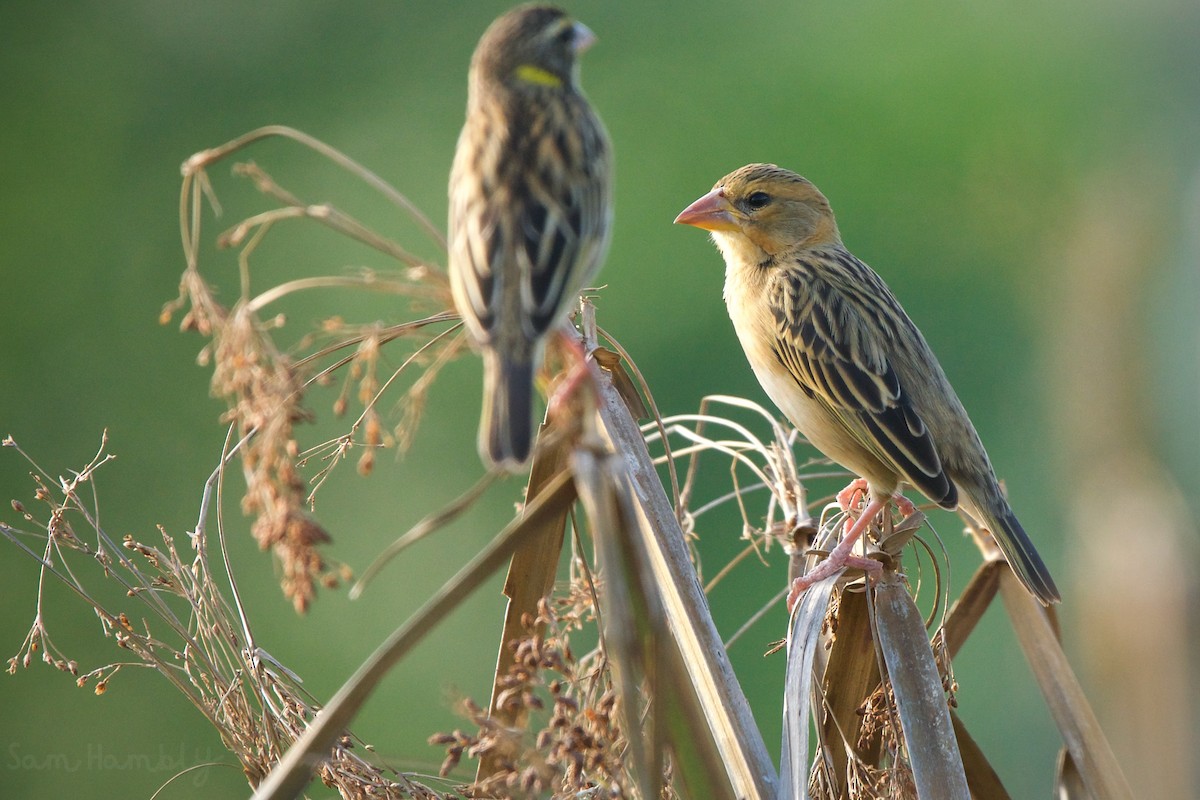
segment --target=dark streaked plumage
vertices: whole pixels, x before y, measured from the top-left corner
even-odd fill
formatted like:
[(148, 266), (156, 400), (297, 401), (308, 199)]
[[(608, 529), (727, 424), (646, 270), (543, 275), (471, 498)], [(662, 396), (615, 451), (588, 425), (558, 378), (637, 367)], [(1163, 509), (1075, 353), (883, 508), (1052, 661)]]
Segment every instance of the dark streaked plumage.
[(820, 451), (866, 480), (872, 498), (887, 499), (906, 482), (946, 509), (960, 506), (992, 533), (1020, 580), (1044, 603), (1057, 602), (1060, 596), (1048, 571), (1004, 497), (980, 439), (928, 344), (880, 277), (844, 247), (829, 203), (810, 181), (773, 165), (753, 164), (732, 172), (675, 220), (709, 230), (726, 261), (725, 299), (732, 321), (755, 374), (772, 400)]
[(611, 228), (611, 159), (607, 133), (579, 88), (577, 55), (595, 40), (590, 31), (555, 7), (532, 5), (519, 7), (497, 19), (482, 36), (471, 62), (466, 122), (459, 140), (450, 180), (450, 278), (456, 306), (484, 358), (484, 395), (478, 447), (485, 462), (516, 470), (528, 459), (532, 440), (533, 375), (541, 362), (545, 338), (561, 321), (602, 264)]

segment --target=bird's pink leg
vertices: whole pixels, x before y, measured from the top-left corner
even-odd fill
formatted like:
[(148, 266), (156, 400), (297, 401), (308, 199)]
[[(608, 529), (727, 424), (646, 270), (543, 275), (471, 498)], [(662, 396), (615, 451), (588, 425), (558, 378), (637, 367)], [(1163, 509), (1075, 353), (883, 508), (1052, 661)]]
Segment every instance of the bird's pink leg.
[[(868, 528), (874, 518), (887, 507), (892, 497), (880, 498), (872, 498), (838, 544), (821, 563), (808, 573), (796, 579), (793, 583), (787, 599), (787, 606), (790, 611), (801, 594), (811, 586), (847, 566), (856, 567), (862, 569), (870, 574), (878, 574), (883, 566), (878, 560), (851, 555), (857, 541)], [(838, 495), (840, 503), (844, 493), (860, 490), (856, 482)]]
[(902, 518), (907, 518), (916, 512), (916, 506), (900, 493), (898, 493), (892, 497)]
[(566, 376), (552, 394), (548, 402), (548, 414), (552, 416), (556, 415), (583, 382), (587, 379), (589, 372), (586, 361), (587, 354), (579, 340), (573, 335), (560, 332), (559, 340), (570, 354), (570, 359), (573, 363)]
[[(836, 494), (836, 502), (843, 511), (848, 513), (845, 529), (848, 531), (852, 526), (854, 520), (850, 518), (849, 513), (858, 505), (860, 495), (865, 499), (868, 495), (868, 485), (866, 480), (862, 478), (856, 478), (846, 487)], [(903, 519), (911, 515), (916, 511), (915, 505), (900, 493), (898, 492), (892, 497)]]
[(841, 509), (845, 512), (849, 512), (853, 507), (857, 505), (857, 497), (860, 493), (865, 496), (868, 492), (868, 485), (866, 480), (862, 478), (856, 478), (846, 487), (836, 494), (836, 501)]

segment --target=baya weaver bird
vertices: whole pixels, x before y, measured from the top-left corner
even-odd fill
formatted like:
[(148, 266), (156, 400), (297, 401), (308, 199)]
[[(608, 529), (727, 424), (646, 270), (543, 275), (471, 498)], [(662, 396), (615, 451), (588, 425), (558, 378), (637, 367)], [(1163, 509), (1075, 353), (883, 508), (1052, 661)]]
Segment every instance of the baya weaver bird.
[(600, 267), (607, 249), (612, 219), (610, 146), (604, 127), (580, 89), (578, 56), (596, 40), (590, 30), (558, 8), (526, 4), (499, 17), (482, 36), (470, 64), (466, 121), (458, 142), (449, 184), (449, 273), (455, 305), (484, 361), (484, 390), (478, 449), (485, 462), (516, 472), (528, 458), (531, 451), (534, 375), (542, 360), (547, 336), (558, 327)]
[(709, 230), (727, 265), (724, 295), (731, 320), (753, 371), (769, 397), (817, 449), (862, 479), (838, 496), (844, 502), (865, 485), (869, 502), (828, 558), (793, 585), (790, 603), (808, 586), (848, 564), (878, 570), (880, 564), (851, 556), (854, 543), (906, 482), (947, 510), (960, 506), (992, 534), (1018, 578), (1045, 605), (1061, 599), (1048, 570), (1006, 500), (980, 438), (928, 344), (879, 275), (845, 248), (827, 198), (807, 179), (772, 164), (752, 164), (732, 172), (677, 216), (676, 222)]

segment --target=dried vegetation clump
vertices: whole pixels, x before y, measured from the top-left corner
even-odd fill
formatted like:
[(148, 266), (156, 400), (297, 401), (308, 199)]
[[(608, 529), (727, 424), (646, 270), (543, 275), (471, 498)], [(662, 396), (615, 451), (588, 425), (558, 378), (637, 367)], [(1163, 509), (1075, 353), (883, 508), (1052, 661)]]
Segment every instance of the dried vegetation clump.
[[(43, 661), (74, 676), (79, 687), (91, 686), (95, 694), (104, 694), (124, 669), (152, 668), (173, 684), (218, 732), (224, 745), (238, 760), (251, 786), (257, 785), (311, 721), (320, 705), (305, 692), (298, 677), (258, 645), (253, 626), (238, 602), (237, 588), (222, 558), (225, 551), (223, 540), (213, 550), (205, 523), (188, 533), (187, 546), (181, 553), (173, 536), (160, 529), (159, 543), (145, 543), (129, 535), (116, 542), (99, 523), (97, 474), (114, 456), (105, 452), (106, 441), (90, 462), (67, 479), (54, 480), (9, 437), (3, 444), (19, 452), (32, 469), (37, 507), (13, 501), (24, 523), (20, 528), (0, 523), (0, 533), (41, 564), (36, 618), (18, 653), (8, 660), (9, 673), (28, 666), (40, 650)], [(118, 659), (84, 671), (53, 642), (42, 609), (43, 596), (55, 582), (70, 588), (100, 620), (105, 636), (122, 652)], [(355, 751), (362, 744), (345, 735), (335, 742), (317, 773), (323, 782), (346, 797), (440, 797), (418, 782), (373, 763)], [(104, 581), (120, 585), (127, 600), (122, 608), (105, 599)]]
[[(589, 626), (578, 614), (592, 615), (592, 611), (577, 607), (555, 614), (545, 601), (536, 620), (525, 617), (529, 634), (508, 644), (514, 655), (505, 673), (497, 679), (497, 705), (508, 718), (522, 721), (518, 726), (499, 722), (487, 708), (470, 699), (462, 701), (461, 712), (476, 729), (472, 733), (460, 730), (432, 735), (429, 743), (447, 748), (440, 773), (445, 778), (464, 757), (491, 760), (496, 771), (462, 790), (471, 797), (577, 795), (599, 798), (630, 797), (634, 783), (628, 774), (628, 765), (621, 755), (629, 744), (621, 732), (616, 695), (602, 650), (596, 648), (577, 660), (571, 649), (567, 632)], [(569, 602), (563, 597), (557, 604), (561, 609)]]
[[(441, 367), (462, 350), (444, 271), (435, 264), (417, 257), (328, 203), (308, 203), (280, 186), (255, 163), (237, 164), (233, 173), (250, 180), (277, 207), (244, 220), (218, 237), (220, 247), (238, 249), (241, 293), (231, 308), (224, 307), (199, 267), (204, 199), (220, 211), (207, 170), (257, 140), (275, 135), (295, 139), (362, 176), (410, 214), (444, 250), (442, 235), (407, 200), (361, 167), (302, 133), (271, 127), (197, 155), (185, 162), (180, 217), (186, 261), (178, 298), (165, 306), (159, 321), (166, 322), (182, 311), (181, 328), (210, 339), (199, 355), (202, 364), (212, 364), (212, 393), (228, 402), (226, 421), (230, 423), (246, 482), (242, 511), (254, 518), (252, 531), (261, 548), (273, 550), (282, 567), (282, 589), (301, 613), (309, 607), (319, 586), (335, 587), (346, 570), (328, 562), (321, 549), (332, 537), (312, 515), (317, 491), (333, 471), (356, 450), (358, 472), (369, 475), (380, 446), (407, 447), (424, 405), (426, 394)], [(291, 219), (309, 219), (400, 261), (399, 274), (385, 277), (366, 269), (354, 274), (299, 278), (254, 295), (251, 290), (251, 260), (274, 226)], [(418, 318), (405, 323), (348, 325), (333, 314), (290, 350), (275, 341), (286, 317), (269, 309), (297, 291), (347, 288), (392, 293), (406, 299)], [(346, 415), (352, 397), (361, 411), (346, 431), (333, 440), (303, 447), (295, 427), (314, 418), (305, 404), (307, 390), (315, 383), (330, 381), (338, 370), (344, 373), (342, 390), (332, 405), (335, 416)], [(403, 393), (401, 418), (392, 432), (387, 430), (377, 408), (379, 397), (410, 368), (419, 373)], [(410, 348), (403, 364), (388, 376), (381, 376), (381, 347), (401, 339)], [(303, 469), (322, 465), (312, 478), (303, 477)]]
[[(442, 235), (402, 195), (338, 152), (290, 128), (266, 128), (194, 157), (185, 164), (180, 216), (186, 262), (178, 299), (164, 307), (163, 322), (181, 313), (183, 329), (207, 338), (199, 359), (213, 369), (212, 391), (227, 402), (228, 435), (183, 548), (163, 529), (152, 543), (129, 535), (115, 542), (101, 526), (95, 475), (110, 457), (106, 441), (88, 465), (57, 481), (8, 439), (32, 467), (35, 509), (14, 500), (19, 525), (0, 524), (0, 533), (37, 563), (40, 576), (36, 616), (8, 671), (42, 660), (102, 694), (126, 668), (151, 668), (173, 684), (217, 730), (259, 797), (297, 797), (315, 774), (343, 797), (774, 798), (1008, 797), (999, 779), (957, 715), (952, 658), (999, 595), (1065, 739), (1058, 785), (1075, 780), (1099, 797), (1130, 796), (1057, 640), (1057, 620), (1022, 591), (984, 531), (973, 531), (986, 560), (952, 605), (940, 546), (923, 513), (881, 518), (863, 541), (884, 569), (877, 584), (848, 571), (811, 586), (796, 605), (786, 639), (783, 754), (778, 771), (768, 758), (762, 732), (778, 723), (754, 718), (725, 650), (782, 602), (791, 578), (806, 571), (831, 547), (851, 509), (808, 496), (809, 482), (842, 476), (769, 412), (741, 398), (707, 397), (697, 413), (663, 417), (637, 367), (614, 338), (599, 329), (586, 298), (569, 337), (590, 355), (575, 395), (558, 404), (539, 436), (524, 504), (514, 519), (384, 642), (332, 698), (319, 703), (305, 693), (297, 673), (273, 659), (244, 606), (228, 560), (223, 510), (230, 464), (242, 467), (241, 507), (259, 544), (279, 559), (283, 591), (299, 612), (351, 574), (322, 551), (331, 535), (315, 516), (315, 495), (348, 459), (369, 476), (380, 447), (406, 448), (441, 368), (466, 350), (442, 269), (327, 203), (307, 203), (249, 162), (234, 169), (276, 205), (227, 229), (217, 242), (237, 250), (241, 290), (231, 306), (222, 305), (200, 267), (204, 199), (219, 210), (207, 169), (257, 141), (275, 136), (293, 140), (346, 168), (410, 216), (444, 253)], [(446, 754), (439, 778), (391, 769), (347, 730), (381, 678), (489, 576), (507, 565), (509, 607), (496, 641), (500, 656), (489, 701), (462, 700), (463, 728), (430, 737)], [(398, 264), (395, 274), (370, 271), (302, 278), (252, 293), (251, 258), (275, 225), (301, 219), (372, 247)], [(386, 292), (407, 300), (408, 322), (350, 324), (332, 313), (294, 341), (282, 343), (285, 318), (275, 304), (295, 292), (336, 288)], [(40, 600), (55, 580), (95, 611), (121, 658), (86, 670), (52, 642)], [(750, 565), (774, 561), (789, 565), (741, 628), (723, 636), (713, 621), (705, 594)], [(738, 510), (743, 551), (706, 580), (695, 533), (711, 512), (731, 504)], [(356, 413), (342, 432), (326, 441), (303, 444), (310, 388), (341, 381), (330, 411), (337, 418)], [(437, 509), (383, 553), (366, 578), (410, 544), (449, 523), (495, 482), (490, 474), (448, 508)], [(707, 496), (699, 475), (717, 468), (728, 475), (726, 488)], [(104, 601), (98, 580), (120, 585), (127, 603)], [(497, 650), (463, 642), (464, 655), (491, 662)], [(560, 553), (571, 543), (569, 579), (558, 580)], [(396, 417), (378, 410), (385, 396)], [(571, 643), (590, 642), (580, 656)]]

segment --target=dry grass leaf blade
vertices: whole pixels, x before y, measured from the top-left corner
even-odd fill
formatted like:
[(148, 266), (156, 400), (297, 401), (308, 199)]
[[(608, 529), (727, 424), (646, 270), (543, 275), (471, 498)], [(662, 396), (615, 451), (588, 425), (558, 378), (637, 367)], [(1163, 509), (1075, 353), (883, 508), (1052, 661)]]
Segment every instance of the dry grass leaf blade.
[(818, 663), (818, 674), (823, 674), (824, 704), (827, 711), (820, 723), (820, 736), (828, 762), (829, 778), (843, 784), (846, 779), (848, 763), (852, 758), (870, 764), (879, 763), (880, 737), (872, 736), (865, 750), (860, 747), (860, 735), (864, 724), (863, 703), (880, 685), (879, 663), (871, 628), (871, 614), (866, 594), (858, 591), (843, 591), (838, 599), (836, 625), (827, 626), (823, 632), (823, 645), (832, 641), (823, 671)]
[(956, 739), (963, 759), (963, 763), (971, 793), (972, 800), (1011, 800), (998, 775), (958, 715), (951, 711), (951, 717)]
[(695, 688), (687, 678), (687, 668), (676, 642), (672, 637), (660, 637), (655, 657), (661, 666), (660, 672), (670, 677), (660, 696), (664, 701), (658, 711), (661, 727), (666, 730), (672, 749), (674, 773), (684, 785), (680, 795), (705, 800), (730, 800), (742, 796), (735, 793), (712, 731), (707, 725), (704, 709)]
[[(662, 607), (646, 569), (644, 557), (631, 530), (636, 524), (626, 488), (622, 486), (611, 454), (589, 450), (586, 446), (578, 448), (571, 457), (578, 491), (586, 513), (598, 556), (598, 570), (603, 577), (600, 598), (603, 611), (604, 637), (613, 664), (625, 735), (629, 742), (635, 778), (643, 798), (659, 797), (662, 780), (662, 756), (666, 743), (657, 718), (666, 701), (662, 689), (675, 682), (688, 680), (687, 675), (662, 675), (655, 655), (659, 639), (669, 636)], [(652, 702), (644, 719), (641, 715), (642, 704), (639, 690), (644, 681)]]
[[(667, 748), (671, 750), (673, 773), (681, 786), (680, 795), (708, 800), (733, 800), (738, 797), (678, 646), (669, 628), (646, 546), (649, 537), (641, 528), (644, 518), (636, 514), (634, 499), (616, 456), (580, 448), (573, 454), (577, 483), (591, 525), (604, 576), (602, 597), (605, 640), (614, 663), (625, 721), (625, 733), (634, 754), (639, 789), (645, 798), (661, 797), (661, 753)], [(639, 686), (644, 680), (652, 700), (645, 722), (639, 720)]]
[(787, 644), (787, 660), (783, 709), (783, 736), (781, 752), (780, 783), (783, 797), (798, 800), (807, 800), (809, 737), (811, 709), (813, 667), (816, 655), (823, 645), (821, 632), (834, 586), (841, 574), (835, 574), (809, 587), (793, 611)]
[[(526, 544), (513, 554), (502, 593), (509, 599), (506, 609), (489, 705), (489, 716), (501, 724), (518, 728), (526, 712), (523, 706), (510, 709), (501, 701), (505, 679), (515, 661), (515, 653), (510, 643), (529, 634), (526, 619), (538, 619), (539, 603), (552, 591), (563, 546), (569, 506), (565, 504), (558, 515), (546, 517), (539, 532), (534, 533)], [(527, 494), (536, 497), (552, 479), (566, 468), (566, 453), (563, 448), (540, 449), (535, 446)], [(500, 765), (495, 753), (489, 751), (480, 756), (475, 782), (480, 785), (499, 771)], [(539, 445), (546, 436), (548, 428), (544, 424), (539, 432)], [(540, 636), (545, 631), (545, 623), (538, 622), (535, 633)]]
[(1067, 749), (1063, 748), (1060, 752), (1058, 760), (1055, 796), (1059, 800), (1094, 800), (1094, 796), (1089, 792), (1075, 763)]
[(735, 675), (711, 615), (689, 553), (685, 536), (657, 473), (639, 427), (608, 377), (597, 374), (599, 428), (609, 440), (613, 451), (621, 455), (635, 501), (639, 532), (643, 535), (648, 559), (670, 627), (704, 713), (706, 725), (712, 731), (721, 754), (721, 761), (740, 798), (769, 798), (777, 796), (777, 777), (756, 722)]
[(961, 757), (955, 739), (944, 689), (921, 614), (903, 582), (892, 573), (876, 586), (874, 607), (876, 616), (878, 646), (882, 652), (895, 697), (913, 776), (919, 797), (923, 800), (969, 800), (970, 794)]
[(296, 741), (255, 792), (254, 800), (290, 800), (300, 795), (311, 779), (314, 769), (387, 672), (433, 628), (534, 535), (545, 520), (559, 514), (574, 501), (576, 495), (572, 475), (562, 472), (527, 506), (525, 516), (512, 522), (376, 649), (314, 719), (302, 737)]
[(999, 588), (999, 572), (1010, 570), (1005, 562), (996, 560), (985, 560), (972, 577), (960, 596), (953, 604), (942, 626), (947, 654), (950, 658), (955, 657), (982, 617), (993, 601)]
[(1065, 746), (1084, 784), (1094, 797), (1117, 800), (1134, 796), (1114, 756), (1110, 746), (1062, 649), (1050, 620), (1049, 611), (1036, 602), (1011, 571), (1005, 569), (1000, 576), (1000, 593), (1021, 647), (1029, 663), (1049, 709), (1063, 737)]
[(621, 355), (616, 352), (603, 347), (598, 346), (591, 351), (591, 355), (604, 370), (611, 374), (614, 386), (621, 395), (634, 418), (640, 420), (652, 416), (640, 394), (635, 383), (629, 374), (621, 360)]

